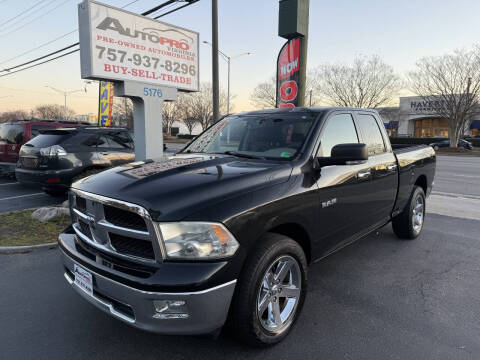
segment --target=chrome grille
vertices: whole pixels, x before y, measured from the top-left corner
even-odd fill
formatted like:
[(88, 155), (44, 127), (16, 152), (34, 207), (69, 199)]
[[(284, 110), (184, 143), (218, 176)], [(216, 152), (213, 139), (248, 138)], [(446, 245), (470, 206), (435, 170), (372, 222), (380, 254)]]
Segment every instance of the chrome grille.
[(97, 249), (119, 257), (149, 262), (162, 260), (163, 258), (152, 219), (145, 209), (137, 205), (73, 189), (70, 198), (70, 204), (72, 208), (73, 227), (78, 237), (84, 242)]

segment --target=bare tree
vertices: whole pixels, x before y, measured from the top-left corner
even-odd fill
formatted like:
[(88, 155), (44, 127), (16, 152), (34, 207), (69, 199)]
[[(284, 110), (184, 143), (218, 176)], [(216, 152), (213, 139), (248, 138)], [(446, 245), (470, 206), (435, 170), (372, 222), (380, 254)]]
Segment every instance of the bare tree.
[(459, 139), (471, 119), (472, 113), (478, 105), (478, 97), (480, 93), (480, 46), (472, 50), (458, 50), (451, 54), (441, 56), (421, 58), (416, 64), (416, 69), (408, 73), (408, 80), (413, 91), (420, 96), (432, 112), (448, 121), (449, 129), (450, 147), (456, 147)]
[[(276, 78), (274, 74), (268, 81), (260, 83), (256, 86), (250, 96), (250, 102), (257, 108), (263, 109), (276, 107)], [(306, 84), (305, 101), (306, 106), (314, 106), (319, 103), (319, 99), (317, 89), (317, 73), (313, 70), (308, 70), (307, 75)]]
[[(202, 128), (203, 131), (212, 124), (213, 118), (213, 107), (211, 99), (212, 93), (212, 87), (210, 83), (202, 83), (199, 92), (184, 94), (180, 97), (177, 105), (180, 109), (179, 111), (183, 120), (190, 118), (195, 119)], [(227, 97), (224, 91), (221, 89), (220, 94), (219, 105), (221, 114), (226, 114), (226, 107)], [(232, 108), (233, 104), (230, 104), (230, 108)]]
[(173, 124), (177, 119), (178, 121), (178, 114), (175, 102), (163, 102), (162, 107), (162, 123), (164, 128), (166, 128), (166, 132), (170, 134), (170, 129)]
[(76, 113), (72, 109), (68, 108), (65, 110), (64, 106), (62, 106), (55, 104), (46, 104), (44, 105), (40, 105), (36, 107), (34, 111), (35, 115), (41, 119), (47, 119), (54, 120), (67, 119), (72, 118), (70, 117)]
[(258, 108), (262, 109), (269, 108), (276, 108), (276, 79), (273, 75), (268, 81), (260, 83), (254, 88), (252, 93), (250, 96), (250, 100), (251, 104)]
[(317, 88), (322, 98), (331, 105), (337, 106), (352, 107), (375, 108), (389, 103), (398, 93), (402, 86), (401, 80), (394, 72), (392, 67), (384, 62), (377, 55), (369, 57), (360, 56), (355, 58), (352, 65), (331, 64), (320, 65), (316, 70)]
[(130, 128), (128, 129), (133, 129), (133, 104), (131, 100), (125, 97), (114, 97), (114, 100), (112, 110), (112, 119), (116, 124), (114, 125)]
[(25, 120), (25, 119), (29, 118), (29, 116), (27, 112), (23, 110), (14, 110), (12, 111), (8, 111), (0, 113), (0, 123), (18, 120)]
[(197, 123), (197, 120), (193, 118), (187, 118), (183, 119), (184, 126), (186, 126), (188, 130), (190, 135), (191, 135), (194, 128)]

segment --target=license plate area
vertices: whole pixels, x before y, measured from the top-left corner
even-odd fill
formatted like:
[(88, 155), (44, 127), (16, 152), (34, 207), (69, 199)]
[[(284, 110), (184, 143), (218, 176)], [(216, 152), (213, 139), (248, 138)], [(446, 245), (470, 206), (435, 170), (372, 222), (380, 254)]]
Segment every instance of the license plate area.
[(84, 291), (91, 296), (93, 296), (93, 279), (92, 274), (76, 264), (74, 264), (74, 277), (75, 277), (74, 281), (75, 285), (76, 285)]

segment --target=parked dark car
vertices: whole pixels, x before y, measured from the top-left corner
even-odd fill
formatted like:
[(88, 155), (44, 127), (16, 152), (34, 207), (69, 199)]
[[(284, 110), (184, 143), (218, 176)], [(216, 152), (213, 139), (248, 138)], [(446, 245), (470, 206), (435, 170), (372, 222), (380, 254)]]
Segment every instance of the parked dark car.
[(373, 110), (336, 108), (295, 108), (267, 110), (228, 115), (205, 131), (178, 154), (162, 160), (138, 162), (111, 169), (74, 183), (69, 196), (73, 224), (58, 237), (65, 279), (85, 299), (117, 319), (141, 329), (168, 334), (197, 334), (217, 331), (227, 320), (239, 339), (255, 345), (271, 345), (283, 339), (297, 320), (306, 296), (308, 264), (313, 263), (391, 222), (396, 235), (404, 240), (419, 237), (424, 223), (426, 200), (432, 189), (436, 160), (434, 149), (426, 145), (392, 147), (380, 116)]
[(20, 183), (41, 186), (46, 193), (54, 196), (64, 194), (70, 186), (73, 179), (82, 177), (115, 166), (134, 161), (134, 144), (127, 129), (119, 128), (65, 128), (53, 130), (42, 130), (39, 135), (22, 146), (20, 152), (20, 158), (15, 171), (16, 178)]
[(58, 121), (34, 120), (29, 120), (27, 121), (20, 121), (4, 123), (0, 124), (0, 174), (14, 175), (19, 152), (22, 145), (37, 136), (42, 129), (52, 129), (74, 125), (71, 123)]
[[(448, 139), (444, 140), (436, 142), (429, 144), (431, 146), (436, 150), (438, 150), (440, 148), (446, 147), (450, 147), (450, 141), (451, 140)], [(474, 149), (472, 143), (462, 139), (459, 139), (458, 142), (457, 146), (460, 147), (470, 150)]]

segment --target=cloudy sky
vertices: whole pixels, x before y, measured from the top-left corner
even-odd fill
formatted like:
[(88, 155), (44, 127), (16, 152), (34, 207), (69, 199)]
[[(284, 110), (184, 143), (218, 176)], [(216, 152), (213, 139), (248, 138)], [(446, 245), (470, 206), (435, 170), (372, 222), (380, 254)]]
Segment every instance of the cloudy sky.
[[(414, 66), (415, 60), (424, 56), (444, 54), (458, 48), (468, 48), (479, 42), (478, 20), (480, 12), (480, 1), (476, 0), (310, 0), (310, 29), (308, 62), (309, 68), (324, 62), (349, 62), (357, 55), (378, 54), (399, 73), (403, 73)], [(236, 96), (234, 100), (235, 111), (252, 109), (248, 98), (255, 85), (267, 79), (274, 73), (277, 54), (284, 41), (277, 36), (278, 20), (278, 0), (219, 0), (219, 49), (231, 56), (245, 52), (253, 52), (253, 56), (244, 56), (232, 61), (231, 91)], [(78, 41), (78, 33), (74, 32), (46, 46), (22, 56), (18, 55), (77, 29), (77, 0), (0, 0), (0, 70), (29, 60)], [(16, 74), (0, 78), (0, 111), (12, 110), (20, 108), (28, 110), (39, 104), (52, 103), (63, 104), (63, 96), (46, 87), (47, 85), (66, 90), (75, 90), (84, 87), (80, 74), (79, 55), (77, 53), (53, 62)], [(161, 19), (167, 22), (200, 32), (200, 41), (211, 40), (211, 0), (201, 0), (195, 4)], [(87, 93), (76, 93), (68, 96), (68, 105), (78, 113), (95, 113), (97, 108), (97, 87), (89, 84)], [(201, 43), (200, 52), (200, 81), (205, 82), (211, 81), (211, 47)], [(139, 0), (126, 8), (131, 11), (140, 13), (165, 1)], [(226, 89), (227, 71), (225, 62), (220, 59), (220, 85)], [(108, 4), (121, 7), (133, 0), (107, 0)], [(17, 17), (27, 9), (35, 5), (34, 9)]]

